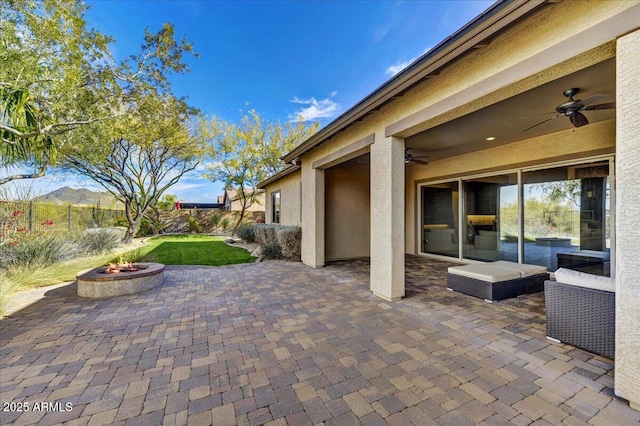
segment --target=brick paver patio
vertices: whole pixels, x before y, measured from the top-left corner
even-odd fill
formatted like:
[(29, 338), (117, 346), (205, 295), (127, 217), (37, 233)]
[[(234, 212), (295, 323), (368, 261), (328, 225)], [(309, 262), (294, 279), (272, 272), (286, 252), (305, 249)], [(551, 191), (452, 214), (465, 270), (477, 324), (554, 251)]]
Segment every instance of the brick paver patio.
[(368, 288), (369, 274), (366, 261), (338, 262), (316, 271), (301, 264), (273, 262), (225, 267), (167, 267), (165, 284), (149, 292), (102, 301), (78, 298), (74, 284), (48, 291), (47, 297), (0, 322), (1, 343), (1, 402), (29, 403), (28, 412), (1, 412), (0, 424), (112, 424), (135, 425), (175, 424), (371, 425), (564, 424), (622, 425), (639, 423), (640, 415), (613, 395), (613, 361), (545, 340), (544, 305), (542, 293), (493, 304), (446, 290), (446, 263), (409, 256), (407, 260), (407, 298), (390, 304), (372, 296)]

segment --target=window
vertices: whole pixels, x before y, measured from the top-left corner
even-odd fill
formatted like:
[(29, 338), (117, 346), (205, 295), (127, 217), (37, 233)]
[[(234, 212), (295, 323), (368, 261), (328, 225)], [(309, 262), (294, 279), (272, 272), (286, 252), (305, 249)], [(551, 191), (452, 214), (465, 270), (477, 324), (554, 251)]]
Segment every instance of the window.
[(277, 224), (281, 223), (280, 222), (280, 213), (281, 209), (280, 198), (280, 191), (278, 191), (271, 194), (271, 215), (272, 223)]

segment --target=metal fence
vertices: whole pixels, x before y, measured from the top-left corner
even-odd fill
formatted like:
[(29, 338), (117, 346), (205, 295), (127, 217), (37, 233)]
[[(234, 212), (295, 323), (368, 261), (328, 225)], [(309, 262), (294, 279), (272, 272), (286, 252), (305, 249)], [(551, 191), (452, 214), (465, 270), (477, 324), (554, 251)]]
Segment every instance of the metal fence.
[(108, 209), (99, 207), (62, 205), (29, 201), (6, 201), (0, 200), (0, 233), (4, 236), (9, 233), (17, 230), (24, 231), (69, 232), (81, 231), (86, 229), (113, 225), (118, 218), (124, 217), (124, 210)]
[(579, 235), (580, 231), (580, 211), (543, 211), (543, 219), (544, 223), (563, 234), (570, 235)]

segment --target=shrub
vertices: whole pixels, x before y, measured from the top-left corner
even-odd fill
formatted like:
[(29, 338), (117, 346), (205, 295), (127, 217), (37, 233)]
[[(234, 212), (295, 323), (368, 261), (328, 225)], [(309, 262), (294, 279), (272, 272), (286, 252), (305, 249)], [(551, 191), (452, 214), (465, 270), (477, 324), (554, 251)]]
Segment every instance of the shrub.
[(42, 266), (46, 266), (73, 258), (79, 254), (80, 250), (79, 245), (68, 236), (60, 234), (44, 233), (33, 233), (22, 234), (16, 241), (4, 245), (0, 251), (0, 265), (7, 268), (33, 267)]
[(96, 255), (111, 251), (119, 246), (124, 236), (124, 232), (117, 228), (97, 228), (93, 229), (88, 229), (81, 233), (76, 239), (82, 252), (89, 255)]
[(220, 226), (221, 226), (223, 231), (226, 231), (229, 227), (230, 223), (230, 220), (227, 216), (220, 221)]
[(220, 213), (216, 212), (215, 212), (211, 215), (210, 220), (210, 222), (211, 226), (216, 227), (217, 227), (220, 222), (221, 217)]
[(142, 237), (147, 236), (152, 234), (154, 229), (152, 222), (147, 217), (143, 217), (140, 223), (140, 224), (136, 237)]
[(282, 254), (285, 259), (293, 261), (300, 261), (301, 255), (301, 228), (292, 226), (283, 226), (276, 228), (276, 236), (278, 243), (282, 250)]
[(188, 216), (187, 218), (188, 224), (188, 231), (198, 233), (200, 229), (199, 224), (197, 218), (192, 216)]
[(123, 227), (128, 228), (128, 224), (129, 226), (127, 219), (124, 217), (120, 217), (113, 220), (111, 225), (115, 227)]
[[(252, 225), (256, 242), (260, 244), (264, 255), (268, 258), (284, 258), (291, 261), (300, 261), (301, 245), (301, 228), (299, 227), (261, 224), (257, 223)], [(264, 252), (267, 250), (275, 250), (274, 246), (278, 246), (279, 257), (270, 257)]]
[(263, 248), (269, 245), (277, 244), (278, 242), (275, 233), (275, 225), (257, 224), (252, 225), (254, 231), (255, 241), (260, 244)]
[(262, 253), (265, 258), (270, 259), (280, 259), (283, 257), (281, 248), (279, 244), (277, 243), (272, 243), (267, 245), (262, 248)]
[(238, 228), (237, 227), (236, 234), (246, 242), (251, 243), (255, 241), (255, 237), (253, 228), (251, 224), (247, 223), (243, 223)]

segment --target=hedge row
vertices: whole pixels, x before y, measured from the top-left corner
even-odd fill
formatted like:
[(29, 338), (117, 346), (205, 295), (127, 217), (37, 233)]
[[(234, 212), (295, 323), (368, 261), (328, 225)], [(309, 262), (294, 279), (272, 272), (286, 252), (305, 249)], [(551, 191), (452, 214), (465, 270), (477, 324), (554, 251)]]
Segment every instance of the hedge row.
[(290, 261), (301, 261), (301, 227), (264, 224), (257, 223), (252, 225), (256, 243), (260, 244), (263, 254), (268, 258), (283, 258)]

